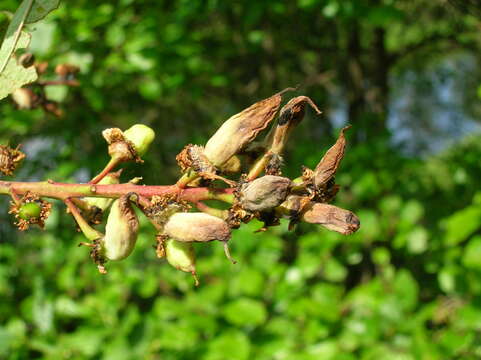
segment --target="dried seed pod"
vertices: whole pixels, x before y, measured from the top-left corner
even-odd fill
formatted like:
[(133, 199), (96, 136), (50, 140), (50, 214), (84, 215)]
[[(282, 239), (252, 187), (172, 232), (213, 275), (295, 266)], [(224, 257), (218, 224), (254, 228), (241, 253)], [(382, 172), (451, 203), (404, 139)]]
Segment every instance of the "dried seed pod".
[(284, 177), (270, 175), (266, 175), (245, 184), (241, 187), (240, 196), (240, 203), (243, 208), (250, 211), (265, 211), (274, 208), (280, 204), (285, 200), (291, 185), (291, 180)]
[(329, 149), (315, 168), (313, 176), (314, 184), (317, 188), (325, 184), (334, 176), (345, 153), (346, 141), (344, 134), (351, 126), (347, 126), (342, 129), (340, 134), (335, 144)]
[(231, 230), (227, 223), (223, 220), (215, 216), (204, 213), (176, 213), (170, 217), (165, 225), (164, 232), (169, 237), (182, 242), (207, 242), (217, 240), (224, 242), (224, 251), (227, 258), (233, 263), (237, 263), (231, 257), (227, 243), (231, 236)]
[(139, 226), (137, 215), (131, 205), (131, 197), (136, 196), (132, 192), (114, 201), (111, 208), (108, 218), (105, 231), (105, 236), (101, 239), (100, 244), (102, 249), (102, 253), (108, 260), (120, 260), (125, 258), (130, 255), (135, 245), (137, 237)]
[(195, 258), (195, 254), (194, 249), (192, 244), (174, 240), (175, 239), (166, 239), (165, 242), (165, 255), (168, 262), (174, 267), (179, 270), (186, 272), (191, 273), (194, 278), (196, 287), (199, 283), (196, 275)]
[(230, 240), (231, 232), (229, 227), (225, 221), (215, 216), (199, 212), (185, 213), (176, 213), (171, 216), (165, 225), (164, 232), (170, 237), (176, 240), (186, 242), (207, 242), (216, 240), (225, 241)]
[(19, 165), (24, 158), (26, 157), (24, 153), (19, 150), (20, 146), (17, 146), (17, 148), (13, 149), (7, 146), (0, 145), (0, 172), (8, 176), (13, 175), (13, 173)]
[(141, 124), (136, 124), (124, 132), (124, 135), (127, 140), (131, 142), (133, 146), (136, 151), (138, 156), (143, 156), (147, 151), (150, 145), (155, 138), (155, 132), (149, 127), (145, 125)]
[(282, 93), (278, 93), (269, 98), (263, 100), (256, 103), (225, 121), (222, 125), (206, 144), (204, 153), (213, 165), (217, 167), (221, 167), (234, 155), (235, 155), (256, 137), (258, 133), (266, 128), (276, 115), (280, 105)]
[(309, 223), (319, 224), (330, 230), (338, 232), (345, 235), (351, 234), (358, 230), (360, 226), (360, 222), (357, 216), (350, 211), (331, 205), (323, 203), (317, 203), (311, 202), (304, 210), (301, 216), (302, 220)]
[[(111, 205), (114, 200), (110, 198), (94, 197), (87, 197), (83, 200), (91, 206), (94, 206), (104, 211)], [(105, 185), (118, 184), (121, 171), (113, 172), (108, 174), (98, 182), (99, 185)]]

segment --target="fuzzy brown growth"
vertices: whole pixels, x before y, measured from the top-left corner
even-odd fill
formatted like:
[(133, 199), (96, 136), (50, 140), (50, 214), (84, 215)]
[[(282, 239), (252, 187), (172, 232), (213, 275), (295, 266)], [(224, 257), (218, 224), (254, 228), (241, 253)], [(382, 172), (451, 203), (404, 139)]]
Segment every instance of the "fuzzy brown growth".
[(20, 145), (13, 149), (7, 146), (0, 145), (0, 172), (8, 176), (14, 175), (13, 173), (19, 165), (22, 160), (26, 157), (24, 153), (19, 150)]
[[(27, 191), (19, 202), (10, 201), (10, 207), (9, 214), (14, 214), (16, 220), (15, 224), (19, 230), (24, 231), (28, 229), (30, 225), (37, 225), (43, 229), (45, 225), (45, 222), (49, 215), (50, 215), (52, 204), (39, 198), (37, 195)], [(40, 206), (41, 210), (38, 217), (32, 217), (28, 219), (24, 219), (20, 218), (19, 213), (20, 209), (23, 205), (29, 203), (35, 203)]]
[(177, 212), (184, 212), (188, 211), (191, 207), (188, 202), (184, 201), (178, 199), (177, 195), (172, 194), (165, 196), (160, 196), (156, 195), (152, 196), (151, 201), (151, 205), (147, 208), (143, 209), (145, 213), (153, 222), (162, 227), (168, 220), (170, 216)]
[(274, 118), (278, 111), (282, 98), (282, 92), (256, 103), (225, 121), (215, 134), (210, 138), (205, 147), (205, 155), (215, 166), (220, 167), (234, 155), (238, 153), (248, 144), (254, 140), (258, 133), (266, 128)]
[(166, 240), (169, 238), (167, 235), (159, 233), (160, 234), (156, 234), (156, 243), (154, 247), (155, 249), (157, 258), (161, 258), (165, 257), (166, 254), (165, 245)]
[(185, 172), (190, 169), (197, 173), (202, 179), (209, 180), (220, 180), (230, 185), (235, 185), (236, 183), (223, 177), (216, 174), (217, 170), (215, 166), (213, 166), (209, 160), (204, 154), (204, 147), (190, 144), (184, 147), (184, 148), (176, 157), (178, 164), (182, 171)]
[(351, 126), (347, 126), (342, 129), (340, 134), (335, 144), (328, 150), (314, 170), (313, 179), (314, 185), (317, 187), (324, 185), (332, 178), (333, 178), (343, 158), (345, 153), (346, 141), (344, 134)]

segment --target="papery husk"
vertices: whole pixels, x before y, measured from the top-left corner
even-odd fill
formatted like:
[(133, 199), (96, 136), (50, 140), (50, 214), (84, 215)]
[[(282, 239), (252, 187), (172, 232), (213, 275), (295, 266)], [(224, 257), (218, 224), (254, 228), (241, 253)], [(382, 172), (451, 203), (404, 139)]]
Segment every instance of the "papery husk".
[(351, 126), (347, 126), (342, 129), (338, 138), (336, 142), (326, 153), (316, 167), (314, 171), (313, 178), (314, 186), (319, 187), (327, 183), (335, 174), (344, 156), (346, 144), (346, 140), (344, 134)]

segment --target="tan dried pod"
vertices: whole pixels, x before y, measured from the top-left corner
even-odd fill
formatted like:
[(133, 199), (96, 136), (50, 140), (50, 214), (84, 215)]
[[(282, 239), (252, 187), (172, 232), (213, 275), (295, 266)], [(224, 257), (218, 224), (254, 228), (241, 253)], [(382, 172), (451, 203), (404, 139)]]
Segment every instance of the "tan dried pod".
[(108, 218), (105, 231), (105, 236), (100, 240), (101, 252), (108, 260), (121, 260), (130, 255), (135, 245), (138, 233), (139, 225), (137, 216), (131, 205), (131, 197), (137, 196), (136, 194), (130, 193), (114, 201), (111, 208)]
[(240, 203), (243, 208), (250, 211), (264, 211), (272, 209), (281, 204), (285, 200), (292, 183), (290, 179), (284, 177), (269, 175), (268, 174), (243, 185), (240, 192)]
[(206, 144), (204, 154), (215, 167), (222, 167), (232, 156), (236, 154), (255, 138), (259, 132), (265, 129), (274, 118), (280, 106), (282, 92), (256, 103), (225, 121), (222, 125)]
[(220, 168), (220, 169), (222, 173), (233, 174), (237, 173), (241, 171), (241, 161), (238, 156), (233, 156), (223, 164)]
[(345, 153), (346, 141), (344, 134), (351, 126), (347, 126), (342, 129), (340, 134), (336, 142), (326, 153), (316, 167), (313, 176), (314, 184), (317, 188), (327, 183), (335, 174)]
[(351, 234), (358, 230), (360, 226), (359, 218), (352, 212), (335, 206), (323, 203), (317, 203), (311, 202), (304, 210), (301, 216), (302, 220), (309, 223), (319, 224), (330, 230), (338, 232), (345, 235)]
[(215, 216), (200, 212), (194, 212), (190, 213), (184, 212), (182, 213), (176, 213), (171, 216), (164, 227), (164, 233), (171, 238), (183, 242), (208, 242), (218, 240), (224, 243), (224, 250), (228, 259), (235, 263), (235, 262), (230, 255), (227, 243), (231, 236), (231, 229), (225, 221)]

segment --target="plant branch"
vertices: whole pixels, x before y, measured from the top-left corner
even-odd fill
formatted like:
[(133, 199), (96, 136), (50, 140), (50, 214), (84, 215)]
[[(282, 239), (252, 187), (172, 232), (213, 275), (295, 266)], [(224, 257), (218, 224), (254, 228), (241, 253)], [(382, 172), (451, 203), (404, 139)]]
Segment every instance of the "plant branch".
[(10, 195), (13, 190), (17, 195), (22, 195), (29, 191), (41, 197), (54, 198), (54, 199), (65, 200), (72, 197), (96, 197), (117, 198), (130, 192), (133, 192), (145, 198), (150, 198), (155, 195), (162, 196), (177, 195), (179, 199), (195, 203), (204, 200), (219, 200), (231, 203), (233, 199), (234, 188), (220, 189), (215, 189), (204, 187), (179, 189), (176, 185), (158, 186), (137, 185), (129, 183), (108, 185), (88, 184), (74, 184), (54, 182), (50, 180), (41, 182), (28, 182), (0, 181), (0, 194)]

